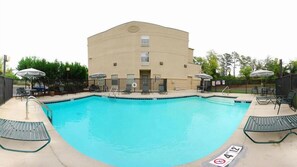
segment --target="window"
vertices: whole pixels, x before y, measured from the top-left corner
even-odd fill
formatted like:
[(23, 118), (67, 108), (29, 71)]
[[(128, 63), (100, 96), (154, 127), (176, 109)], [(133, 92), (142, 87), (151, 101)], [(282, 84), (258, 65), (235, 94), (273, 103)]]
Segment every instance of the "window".
[(112, 76), (111, 74), (111, 78), (112, 86), (117, 85), (118, 85), (118, 75), (117, 74), (113, 74)]
[(144, 65), (149, 65), (149, 52), (142, 52), (141, 55), (141, 64)]
[(141, 45), (142, 47), (146, 47), (149, 46), (149, 36), (141, 36)]
[(134, 81), (134, 74), (127, 74), (127, 84), (133, 85), (132, 84)]

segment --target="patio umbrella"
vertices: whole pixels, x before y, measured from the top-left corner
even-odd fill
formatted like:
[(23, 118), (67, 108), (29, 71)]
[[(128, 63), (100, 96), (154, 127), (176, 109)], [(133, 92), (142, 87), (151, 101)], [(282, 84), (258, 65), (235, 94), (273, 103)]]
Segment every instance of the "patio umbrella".
[[(104, 89), (104, 85), (102, 84), (105, 84), (103, 79), (106, 78), (106, 74), (102, 73), (103, 72), (99, 72), (97, 73), (91, 74), (89, 77), (93, 79), (99, 78), (98, 79), (99, 84), (98, 82), (99, 88), (101, 84), (102, 88), (103, 89)], [(94, 81), (94, 86), (95, 84), (95, 79)]]
[(106, 78), (106, 74), (105, 74), (101, 72), (97, 73), (95, 73), (90, 75), (89, 77), (92, 78)]
[(203, 73), (199, 74), (196, 74), (195, 77), (203, 79), (213, 79), (213, 77), (207, 74)]
[(46, 75), (45, 72), (32, 68), (27, 68), (29, 69), (24, 69), (17, 72), (16, 75), (27, 78), (31, 80), (31, 84), (32, 82), (32, 80), (36, 78), (42, 77)]
[(204, 85), (205, 85), (204, 81), (207, 80), (213, 79), (213, 77), (207, 74), (203, 73), (199, 74), (196, 74), (195, 77), (200, 78), (203, 80), (203, 91), (204, 89)]
[(16, 75), (23, 77), (25, 77), (31, 79), (32, 79), (45, 76), (46, 74), (42, 71), (32, 68), (27, 68), (29, 69), (24, 69), (17, 72)]
[[(265, 70), (257, 70), (253, 72), (250, 74), (250, 77), (267, 77), (274, 75), (274, 72), (273, 71)], [(262, 78), (261, 79), (261, 86), (262, 84)]]
[(249, 75), (252, 77), (268, 77), (274, 75), (274, 72), (267, 70), (257, 70), (253, 72)]

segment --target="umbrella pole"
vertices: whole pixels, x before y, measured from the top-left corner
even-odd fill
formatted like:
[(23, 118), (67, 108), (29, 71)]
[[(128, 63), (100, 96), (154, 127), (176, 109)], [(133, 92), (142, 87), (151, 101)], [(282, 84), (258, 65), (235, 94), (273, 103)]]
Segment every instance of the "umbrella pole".
[(205, 80), (203, 80), (203, 93), (205, 90), (204, 91), (205, 86)]

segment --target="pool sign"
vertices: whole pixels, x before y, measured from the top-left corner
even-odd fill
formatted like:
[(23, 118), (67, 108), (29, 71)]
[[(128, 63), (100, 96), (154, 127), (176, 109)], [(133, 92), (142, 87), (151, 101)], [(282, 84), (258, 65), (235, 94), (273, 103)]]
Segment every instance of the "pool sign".
[(216, 166), (223, 167), (227, 166), (227, 165), (233, 161), (238, 154), (239, 154), (243, 147), (242, 146), (238, 146), (232, 145), (228, 148), (229, 149), (222, 154), (216, 158), (210, 161), (209, 163), (210, 163)]

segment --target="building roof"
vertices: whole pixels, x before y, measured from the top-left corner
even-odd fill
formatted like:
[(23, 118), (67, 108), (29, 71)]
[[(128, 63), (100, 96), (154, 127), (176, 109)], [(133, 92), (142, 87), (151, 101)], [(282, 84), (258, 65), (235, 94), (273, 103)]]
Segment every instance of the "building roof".
[(92, 38), (102, 34), (108, 33), (110, 31), (119, 31), (125, 29), (129, 32), (132, 33), (136, 33), (140, 31), (141, 31), (142, 27), (157, 27), (161, 29), (167, 29), (168, 33), (170, 33), (170, 31), (177, 32), (175, 31), (179, 31), (181, 33), (185, 33), (188, 37), (188, 32), (181, 30), (173, 28), (163, 26), (151, 23), (138, 21), (129, 21), (131, 22), (124, 23), (117, 26), (111, 28), (107, 30), (96, 34), (89, 37), (87, 39)]

